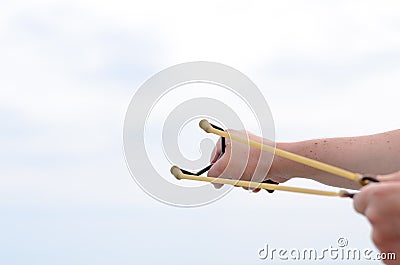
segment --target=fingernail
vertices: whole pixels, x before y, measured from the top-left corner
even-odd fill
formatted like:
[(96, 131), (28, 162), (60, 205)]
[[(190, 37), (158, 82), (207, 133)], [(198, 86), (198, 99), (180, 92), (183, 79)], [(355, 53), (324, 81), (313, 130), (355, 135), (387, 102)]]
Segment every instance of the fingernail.
[(212, 183), (212, 185), (213, 185), (215, 189), (219, 189), (222, 188), (223, 185), (222, 184), (218, 184)]

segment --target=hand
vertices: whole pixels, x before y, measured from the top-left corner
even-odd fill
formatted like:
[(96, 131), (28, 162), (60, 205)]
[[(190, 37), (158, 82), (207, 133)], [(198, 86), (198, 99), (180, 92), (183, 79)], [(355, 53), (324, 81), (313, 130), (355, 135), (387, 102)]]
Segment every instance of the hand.
[[(354, 207), (356, 211), (366, 216), (371, 224), (373, 229), (372, 234), (372, 240), (379, 250), (383, 253), (395, 253), (396, 257), (400, 257), (400, 171), (393, 174), (378, 177), (380, 183), (374, 184), (370, 184), (362, 188), (358, 194), (354, 198)], [(400, 264), (400, 260), (385, 260), (385, 264)]]
[[(208, 177), (218, 177), (232, 179), (260, 182), (269, 179), (280, 183), (285, 181), (288, 179), (281, 177), (277, 177), (269, 174), (271, 162), (273, 158), (272, 154), (236, 141), (232, 141), (227, 138), (226, 141), (226, 145), (225, 154), (217, 161), (218, 158), (221, 152), (221, 140), (218, 141), (211, 157), (211, 163), (215, 163), (208, 172)], [(233, 134), (245, 139), (248, 139), (273, 146), (271, 142), (245, 131), (227, 130), (228, 133)], [(223, 186), (220, 184), (213, 184), (217, 189)]]

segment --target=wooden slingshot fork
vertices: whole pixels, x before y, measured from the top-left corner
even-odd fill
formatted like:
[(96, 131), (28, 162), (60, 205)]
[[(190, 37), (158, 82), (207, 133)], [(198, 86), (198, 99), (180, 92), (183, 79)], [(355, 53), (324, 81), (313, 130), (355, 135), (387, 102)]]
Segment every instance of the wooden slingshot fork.
[[(248, 139), (246, 139), (236, 135), (230, 134), (221, 128), (210, 123), (204, 119), (200, 121), (199, 125), (205, 132), (214, 134), (220, 136), (221, 138), (222, 151), (218, 159), (225, 153), (225, 138), (227, 138), (273, 154), (329, 173), (354, 181), (364, 186), (372, 182), (378, 182), (375, 176), (359, 174), (331, 165), (315, 160), (277, 148), (273, 147)], [(215, 183), (220, 184), (225, 184), (250, 188), (255, 189), (264, 189), (270, 192), (277, 190), (301, 193), (327, 196), (352, 198), (357, 193), (353, 193), (346, 190), (334, 191), (328, 191), (304, 188), (280, 185), (277, 183), (270, 180), (267, 180), (260, 183), (258, 182), (247, 181), (231, 179), (206, 177), (207, 176), (200, 176), (212, 167), (212, 164), (195, 173), (181, 169), (175, 165), (171, 169), (171, 173), (178, 179), (184, 179)]]

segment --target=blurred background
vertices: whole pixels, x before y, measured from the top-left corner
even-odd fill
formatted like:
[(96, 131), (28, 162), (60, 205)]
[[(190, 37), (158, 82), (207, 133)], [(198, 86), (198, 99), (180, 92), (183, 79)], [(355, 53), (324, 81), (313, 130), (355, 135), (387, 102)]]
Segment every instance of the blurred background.
[[(186, 209), (167, 206), (146, 195), (132, 179), (125, 164), (122, 143), (123, 118), (132, 95), (143, 82), (157, 72), (174, 64), (198, 60), (219, 62), (234, 67), (245, 74), (257, 84), (269, 104), (274, 117), (277, 141), (296, 141), (314, 138), (371, 134), (399, 128), (398, 107), (400, 76), (400, 4), (396, 1), (199, 1), (74, 1), (1, 1), (0, 6), (0, 255), (0, 264), (260, 264), (272, 261), (258, 259), (257, 251), (267, 243), (274, 248), (325, 248), (336, 245), (339, 237), (348, 238), (349, 247), (375, 249), (370, 239), (370, 226), (364, 218), (354, 213), (351, 200), (283, 193), (250, 193), (238, 188), (219, 201), (203, 207)], [(305, 180), (291, 180), (288, 184), (322, 188), (327, 187)], [(285, 264), (310, 264), (310, 261), (286, 261)], [(366, 261), (348, 261), (347, 264), (362, 264)]]

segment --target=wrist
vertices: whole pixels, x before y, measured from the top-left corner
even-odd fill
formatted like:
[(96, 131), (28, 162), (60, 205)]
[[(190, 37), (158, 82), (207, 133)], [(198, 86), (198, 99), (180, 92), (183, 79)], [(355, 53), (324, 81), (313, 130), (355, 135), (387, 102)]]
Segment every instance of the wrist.
[[(268, 174), (272, 177), (277, 178), (289, 179), (293, 177), (294, 177), (293, 171), (290, 164), (291, 161), (285, 158), (280, 157), (276, 155), (275, 154)], [(290, 143), (276, 143), (276, 148), (288, 151), (289, 146), (290, 148)]]
[[(270, 171), (270, 175), (282, 178), (289, 179), (296, 177), (305, 177), (309, 178), (315, 173), (313, 169), (309, 167), (299, 163), (293, 161), (286, 158), (278, 157), (280, 156), (275, 155), (271, 167)], [(308, 153), (303, 150), (305, 148), (303, 142), (281, 142), (276, 144), (276, 148), (307, 157), (312, 158)]]

